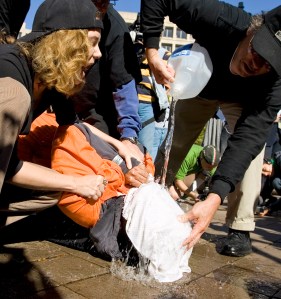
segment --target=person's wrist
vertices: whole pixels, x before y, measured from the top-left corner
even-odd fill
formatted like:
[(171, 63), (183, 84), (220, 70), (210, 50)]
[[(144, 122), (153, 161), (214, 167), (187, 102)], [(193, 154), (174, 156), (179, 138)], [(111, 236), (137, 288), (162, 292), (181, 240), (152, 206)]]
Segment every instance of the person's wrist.
[(125, 140), (129, 141), (133, 144), (138, 144), (138, 138), (136, 137), (122, 137), (121, 136), (120, 141), (124, 141)]
[(146, 55), (147, 59), (151, 59), (155, 56), (159, 54), (158, 51), (158, 49), (154, 48), (146, 48)]
[(216, 207), (217, 209), (221, 204), (221, 198), (218, 194), (214, 193), (209, 193), (207, 196), (206, 200), (204, 201), (209, 202), (209, 204)]

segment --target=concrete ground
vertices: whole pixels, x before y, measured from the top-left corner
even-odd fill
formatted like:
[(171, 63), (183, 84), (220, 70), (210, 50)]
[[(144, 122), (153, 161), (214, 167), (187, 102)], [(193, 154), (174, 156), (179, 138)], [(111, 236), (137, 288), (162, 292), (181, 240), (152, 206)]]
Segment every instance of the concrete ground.
[(225, 206), (222, 206), (216, 215), (210, 227), (195, 247), (190, 259), (191, 274), (187, 274), (179, 281), (172, 283), (157, 283), (139, 275), (132, 275), (128, 270), (129, 268), (94, 257), (88, 253), (72, 249), (43, 240), (24, 237), (34, 230), (40, 230), (40, 226), (29, 220), (29, 225), (25, 227), (24, 221), (18, 222), (16, 228), (11, 228), (0, 231), (0, 238), (2, 245), (0, 249), (0, 298), (46, 298), (54, 299), (58, 298), (75, 299), (89, 298), (100, 299), (130, 299), (134, 298), (147, 299), (153, 299), (216, 298), (235, 298), (239, 299), (250, 298), (281, 298), (281, 213), (256, 219), (256, 230), (251, 235), (254, 252), (248, 256), (239, 258), (219, 255), (216, 250), (220, 244), (221, 238), (226, 235), (226, 229), (224, 225), (225, 211)]

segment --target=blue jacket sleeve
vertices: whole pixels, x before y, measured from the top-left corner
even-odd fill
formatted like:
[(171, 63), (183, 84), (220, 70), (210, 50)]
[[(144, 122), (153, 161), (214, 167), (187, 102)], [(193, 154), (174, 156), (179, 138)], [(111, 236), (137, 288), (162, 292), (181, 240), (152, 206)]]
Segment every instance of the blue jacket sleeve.
[(136, 88), (135, 80), (131, 80), (131, 81), (115, 89), (113, 93), (113, 97), (115, 105), (118, 115), (118, 131), (122, 137), (137, 137), (138, 133), (141, 128), (141, 122), (138, 113), (138, 105), (139, 103)]

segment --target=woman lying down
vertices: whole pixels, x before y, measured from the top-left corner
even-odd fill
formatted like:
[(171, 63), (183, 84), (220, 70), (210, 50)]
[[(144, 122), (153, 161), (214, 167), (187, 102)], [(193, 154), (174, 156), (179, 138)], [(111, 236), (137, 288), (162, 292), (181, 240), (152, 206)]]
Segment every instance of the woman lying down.
[[(129, 248), (120, 242), (125, 239), (127, 244), (132, 243), (138, 254), (148, 260), (148, 272), (156, 279), (161, 282), (170, 282), (180, 279), (184, 272), (190, 272), (188, 265), (191, 249), (187, 253), (181, 245), (191, 231), (191, 225), (187, 223), (182, 223), (177, 220), (178, 215), (183, 214), (182, 210), (163, 187), (153, 182), (154, 166), (150, 156), (145, 153), (144, 164), (146, 169), (150, 174), (151, 180), (137, 188), (128, 185), (129, 180), (126, 176), (128, 169), (124, 161), (119, 155), (115, 148), (93, 133), (91, 126), (83, 123), (67, 126), (58, 126), (53, 115), (45, 113), (34, 121), (31, 133), (19, 143), (19, 152), (27, 152), (27, 148), (37, 142), (41, 143), (40, 138), (50, 137), (50, 127), (53, 131), (54, 137), (52, 148), (51, 163), (53, 169), (65, 174), (81, 176), (92, 173), (103, 176), (105, 187), (101, 196), (96, 200), (89, 200), (72, 193), (64, 192), (57, 205), (61, 211), (76, 223), (89, 229), (89, 235), (96, 252), (103, 256), (108, 256), (112, 259), (125, 259), (127, 254), (122, 248)], [(132, 158), (132, 167), (140, 163)], [(119, 141), (114, 139), (114, 145), (119, 148)], [(119, 153), (124, 145), (120, 142)], [(43, 132), (48, 129), (48, 134)]]

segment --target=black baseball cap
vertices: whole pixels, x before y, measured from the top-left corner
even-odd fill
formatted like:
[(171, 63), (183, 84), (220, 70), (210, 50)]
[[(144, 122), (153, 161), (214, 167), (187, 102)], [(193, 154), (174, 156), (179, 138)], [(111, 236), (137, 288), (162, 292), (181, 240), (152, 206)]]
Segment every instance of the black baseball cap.
[(252, 41), (252, 45), (255, 51), (267, 61), (280, 77), (281, 75), (281, 6), (279, 6), (265, 13), (264, 18), (264, 23), (262, 26), (255, 34)]
[(39, 7), (35, 15), (31, 32), (18, 40), (25, 42), (31, 42), (41, 37), (49, 34), (55, 31), (65, 29), (84, 29), (103, 28), (103, 24), (101, 19), (101, 15), (91, 0), (45, 0)]

